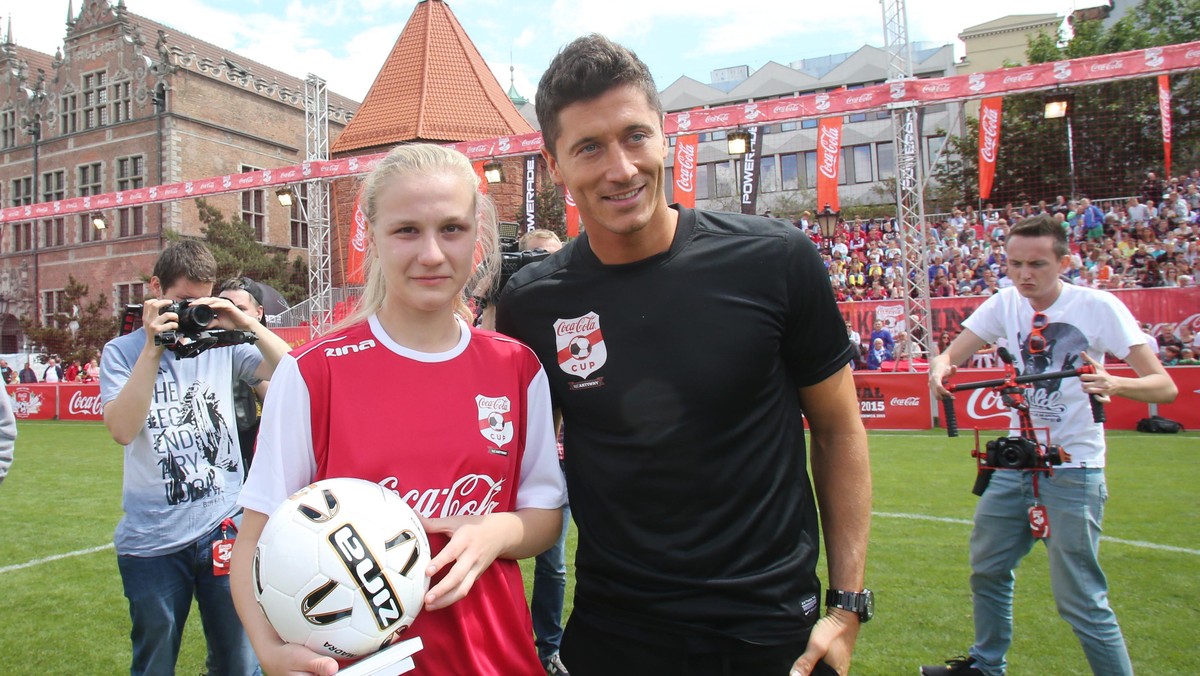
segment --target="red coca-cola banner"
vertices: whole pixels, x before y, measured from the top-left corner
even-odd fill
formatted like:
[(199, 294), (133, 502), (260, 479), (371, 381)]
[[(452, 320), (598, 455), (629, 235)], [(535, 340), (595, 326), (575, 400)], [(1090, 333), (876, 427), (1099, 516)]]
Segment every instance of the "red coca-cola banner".
[(1200, 430), (1200, 367), (1196, 366), (1167, 367), (1168, 373), (1174, 381), (1178, 389), (1178, 396), (1172, 404), (1158, 404), (1158, 414), (1162, 416), (1181, 423), (1187, 430), (1192, 431)]
[[(1133, 77), (1148, 77), (1170, 72), (1200, 68), (1200, 41), (1154, 48), (942, 78), (929, 78), (887, 83), (855, 90), (843, 90), (666, 115), (663, 130), (669, 135), (703, 131), (876, 110), (901, 102), (939, 103)], [(0, 210), (0, 222), (11, 222), (162, 202), (367, 173), (386, 155), (385, 153), (329, 160), (313, 160), (294, 166), (34, 204)], [(538, 153), (543, 145), (540, 133), (535, 133), (448, 144), (473, 159)]]
[(348, 243), (344, 274), (347, 282), (352, 285), (360, 285), (364, 283), (364, 266), (368, 235), (368, 222), (361, 205), (362, 191), (356, 195), (352, 219), (351, 236)]
[(51, 384), (20, 384), (6, 386), (7, 391), (12, 400), (12, 405), (15, 416), (18, 420), (49, 420), (54, 418), (57, 410), (58, 400), (58, 386)]
[(820, 118), (818, 126), (817, 153), (817, 210), (823, 210), (827, 204), (833, 211), (840, 211), (840, 203), (838, 193), (838, 178), (841, 149), (842, 116)]
[(573, 238), (578, 236), (580, 232), (580, 215), (578, 207), (574, 199), (569, 190), (563, 185), (563, 194), (565, 206), (565, 225), (566, 233), (569, 238)]
[(58, 387), (58, 419), (63, 420), (85, 420), (98, 421), (103, 419), (99, 384), (62, 383)]
[(1171, 149), (1172, 139), (1171, 100), (1169, 76), (1164, 74), (1158, 77), (1158, 93), (1164, 153), (1164, 176), (1171, 176)]
[(866, 429), (917, 430), (931, 429), (930, 407), (930, 395), (927, 376), (923, 374), (867, 372), (860, 371), (853, 374), (860, 407), (860, 413)]
[(993, 184), (1000, 137), (1002, 101), (1002, 97), (991, 97), (982, 100), (981, 104), (979, 124), (979, 189), (980, 198), (985, 201), (989, 198)]
[(695, 208), (695, 189), (697, 146), (698, 135), (694, 134), (686, 134), (676, 138), (674, 161), (674, 182), (673, 201), (684, 207)]

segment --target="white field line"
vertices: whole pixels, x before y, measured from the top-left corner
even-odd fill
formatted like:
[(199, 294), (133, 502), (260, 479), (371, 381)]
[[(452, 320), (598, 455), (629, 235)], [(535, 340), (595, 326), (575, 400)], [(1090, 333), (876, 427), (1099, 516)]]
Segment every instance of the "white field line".
[(24, 563), (0, 567), (0, 574), (16, 571), (63, 559), (90, 554), (114, 548), (113, 542), (103, 545), (81, 550), (54, 555), (32, 560)]
[[(0, 567), (0, 575), (72, 557), (85, 555), (107, 550), (113, 548), (113, 544), (109, 543), (104, 545), (76, 551), (40, 558), (23, 563)], [(1100, 540), (1117, 544), (1147, 549), (1200, 556), (1200, 550), (1142, 541), (1129, 540), (1107, 536), (1102, 536)], [(873, 512), (873, 517), (926, 521), (964, 525), (971, 525), (972, 521), (967, 519), (903, 513), (883, 512)]]
[[(1101, 536), (1101, 541), (1147, 549), (1200, 556), (1200, 550), (1135, 540), (1129, 540), (1107, 536)], [(884, 512), (872, 512), (873, 517), (904, 519), (968, 525), (974, 523), (968, 519), (931, 516), (927, 515)]]

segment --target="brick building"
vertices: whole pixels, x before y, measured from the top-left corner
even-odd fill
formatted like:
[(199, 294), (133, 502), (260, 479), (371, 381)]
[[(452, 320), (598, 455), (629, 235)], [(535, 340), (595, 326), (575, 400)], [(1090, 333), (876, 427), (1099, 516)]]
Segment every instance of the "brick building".
[[(77, 15), (69, 8), (63, 45), (53, 57), (14, 44), (11, 27), (0, 50), (0, 203), (7, 207), (297, 164), (305, 159), (304, 81), (255, 62), (128, 11), (122, 1), (84, 0)], [(188, 235), (201, 235), (196, 206), (191, 200), (26, 222), (4, 223), (0, 243), (0, 353), (15, 352), (23, 343), (17, 318), (40, 316), (44, 321), (60, 311), (68, 274), (89, 285), (92, 296), (110, 294), (115, 309), (143, 293), (142, 277), (150, 272), (168, 229)], [(302, 255), (308, 234), (296, 208), (284, 209), (264, 189), (210, 198), (210, 202), (228, 216), (239, 216), (252, 225), (260, 242)], [(359, 103), (329, 92), (329, 136), (333, 139), (354, 116)], [(95, 214), (103, 218), (103, 230), (93, 224)]]

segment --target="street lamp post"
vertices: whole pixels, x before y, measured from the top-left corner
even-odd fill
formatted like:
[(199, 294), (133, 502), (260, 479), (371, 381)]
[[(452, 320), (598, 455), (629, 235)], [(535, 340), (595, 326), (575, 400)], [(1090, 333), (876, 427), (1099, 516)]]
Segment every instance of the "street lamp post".
[(735, 197), (740, 204), (741, 198), (741, 192), (740, 188), (741, 182), (739, 163), (740, 158), (749, 152), (751, 139), (751, 134), (741, 128), (728, 132), (726, 137), (727, 143), (727, 151), (734, 159), (732, 190)]
[[(22, 118), (22, 130), (32, 138), (32, 186), (31, 203), (39, 203), (39, 148), (41, 136), (41, 111), (34, 111), (32, 118)], [(40, 325), (39, 237), (36, 218), (30, 225), (30, 232), (32, 240), (33, 262), (33, 319)]]
[(1073, 92), (1058, 90), (1048, 95), (1045, 100), (1044, 119), (1066, 118), (1066, 122), (1070, 188), (1071, 199), (1076, 199), (1076, 177), (1073, 146), (1073, 134), (1071, 116), (1071, 108), (1073, 104)]
[(823, 241), (827, 247), (831, 248), (836, 234), (837, 227), (840, 217), (840, 211), (833, 211), (828, 203), (815, 215)]

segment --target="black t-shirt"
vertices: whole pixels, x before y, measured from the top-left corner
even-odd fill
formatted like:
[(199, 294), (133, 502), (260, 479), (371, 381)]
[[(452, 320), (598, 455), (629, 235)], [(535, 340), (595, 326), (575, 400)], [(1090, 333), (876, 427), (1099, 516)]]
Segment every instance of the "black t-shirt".
[(521, 269), (508, 285), (498, 306), (497, 328), (531, 346), (546, 367), (556, 407), (563, 411), (566, 472), (573, 516), (579, 526), (575, 610), (614, 631), (632, 635), (646, 629), (699, 638), (721, 635), (758, 643), (779, 643), (798, 638), (818, 617), (820, 585), (815, 572), (819, 549), (817, 515), (806, 465), (806, 453), (797, 388), (821, 382), (845, 366), (853, 355), (825, 270), (815, 247), (801, 231), (764, 218), (673, 207), (680, 212), (675, 238), (668, 252), (627, 265), (602, 265), (591, 250), (586, 234), (543, 262)]

